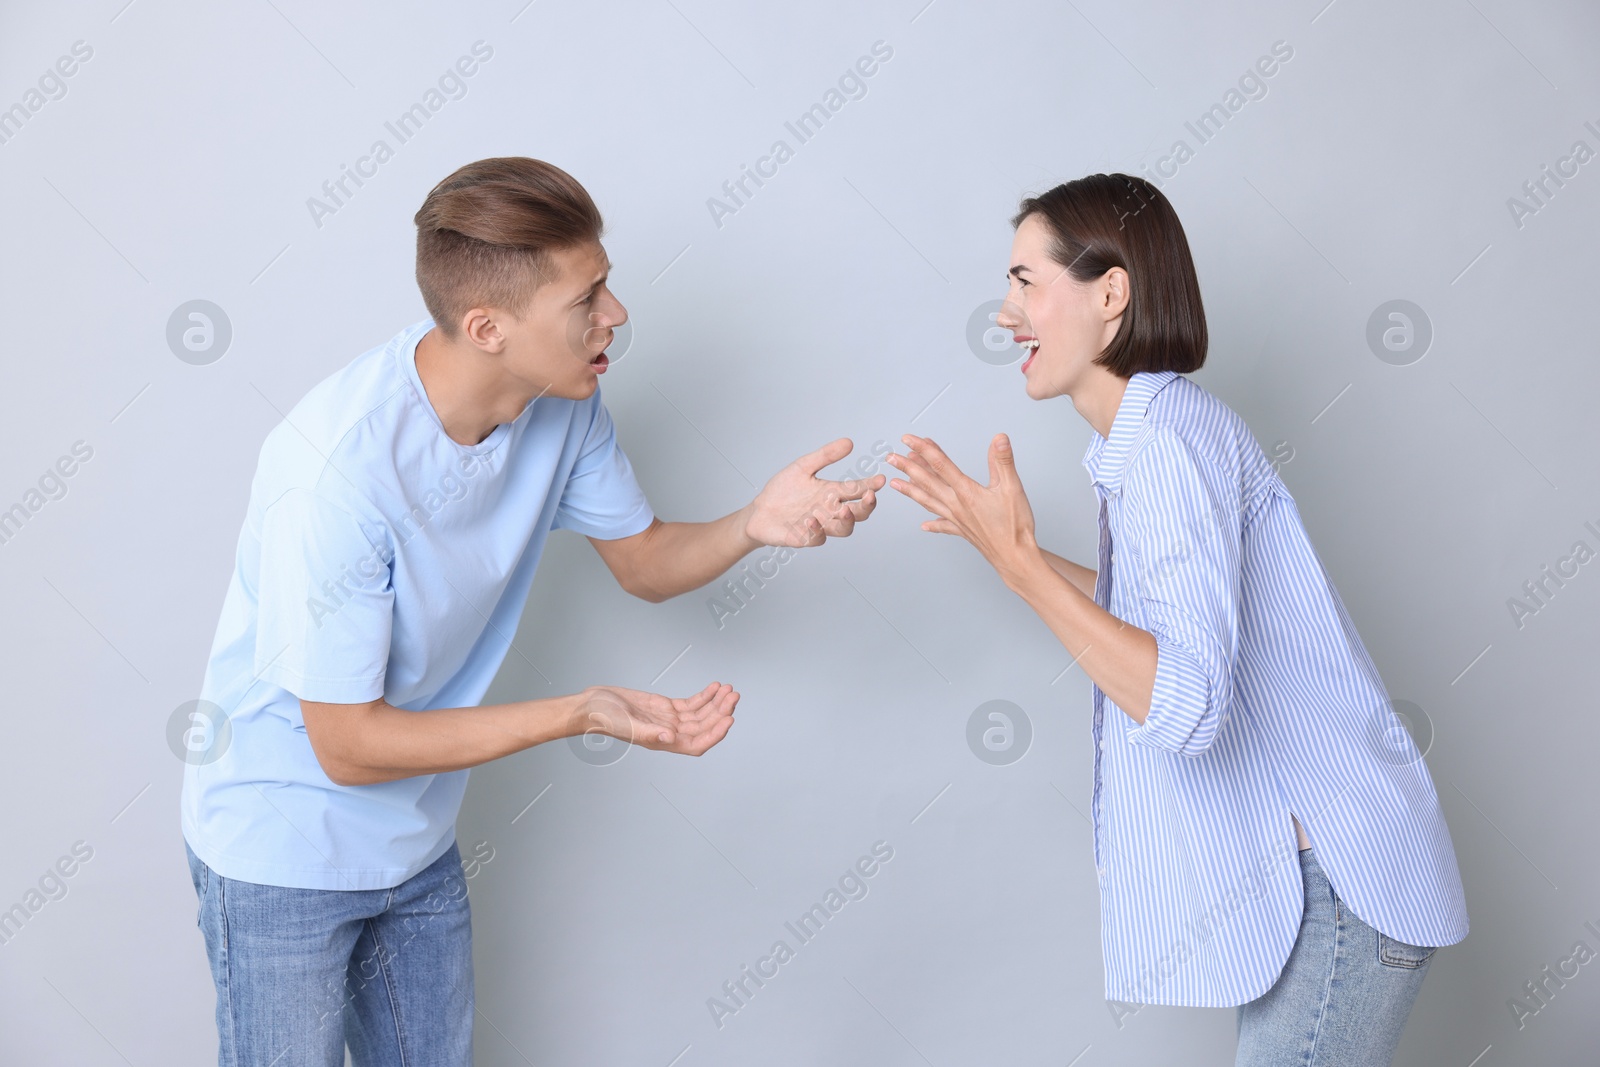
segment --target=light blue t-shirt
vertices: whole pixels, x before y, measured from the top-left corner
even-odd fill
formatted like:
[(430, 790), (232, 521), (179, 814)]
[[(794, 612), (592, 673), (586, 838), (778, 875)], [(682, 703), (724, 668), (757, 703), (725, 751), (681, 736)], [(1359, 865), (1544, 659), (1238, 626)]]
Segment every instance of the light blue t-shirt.
[(410, 710), (478, 705), (509, 650), (549, 529), (562, 528), (607, 540), (646, 530), (654, 516), (620, 447), (599, 390), (585, 400), (540, 397), (474, 447), (448, 438), (415, 370), (415, 346), (434, 323), (426, 319), (364, 354), (313, 388), (267, 437), (260, 454), (231, 577), (200, 695), (226, 712), (226, 725), (210, 731), (211, 748), (188, 762), (182, 797), (182, 832), (196, 855), (224, 877), (286, 887), (357, 890), (391, 888), (421, 870), (449, 849), (468, 774), (464, 770), (354, 787), (337, 786), (322, 771), (305, 731), (299, 702), (360, 703), (383, 697), (394, 707)]

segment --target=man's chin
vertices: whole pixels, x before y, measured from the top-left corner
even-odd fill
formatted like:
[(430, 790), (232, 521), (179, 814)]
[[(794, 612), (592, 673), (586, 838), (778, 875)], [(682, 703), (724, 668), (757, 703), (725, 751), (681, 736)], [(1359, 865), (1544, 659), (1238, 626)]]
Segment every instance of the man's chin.
[(550, 383), (546, 388), (536, 394), (533, 399), (550, 398), (581, 400), (593, 395), (598, 385), (598, 376), (589, 375), (584, 379), (559, 381)]

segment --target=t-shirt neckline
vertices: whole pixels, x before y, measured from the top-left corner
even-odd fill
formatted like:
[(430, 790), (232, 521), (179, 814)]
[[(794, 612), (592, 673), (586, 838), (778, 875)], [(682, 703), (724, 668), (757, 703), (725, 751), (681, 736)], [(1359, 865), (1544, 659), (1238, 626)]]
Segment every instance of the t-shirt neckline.
[[(495, 451), (510, 433), (512, 423), (501, 423), (482, 441), (474, 445), (464, 445), (449, 436), (421, 381), (416, 365), (416, 350), (421, 340), (436, 324), (430, 317), (411, 328), (410, 336), (406, 337), (401, 346), (400, 359), (416, 396), (441, 435), (450, 445), (466, 454), (480, 455)], [(530, 402), (513, 422), (521, 421), (532, 407)]]

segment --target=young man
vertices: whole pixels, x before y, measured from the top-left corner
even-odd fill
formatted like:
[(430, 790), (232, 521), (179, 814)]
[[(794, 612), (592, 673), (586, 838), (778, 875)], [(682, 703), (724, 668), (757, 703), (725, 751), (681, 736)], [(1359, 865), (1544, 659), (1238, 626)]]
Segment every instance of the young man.
[(608, 288), (601, 215), (585, 190), (560, 168), (522, 157), (473, 162), (439, 183), (418, 212), (417, 280), (430, 315), (316, 385), (265, 441), (201, 695), (222, 711), (211, 732), (220, 742), (189, 761), (183, 792), (183, 829), (215, 986), (222, 1065), (341, 1065), (347, 1040), (357, 1064), (470, 1064), (473, 1003), (469, 910), (453, 828), (470, 767), (541, 743), (594, 730), (649, 748), (700, 756), (727, 734), (739, 694), (717, 681), (685, 699), (602, 685), (571, 695), (478, 707), (509, 648), (549, 530), (583, 532), (625, 590), (656, 602), (707, 584), (760, 545), (808, 546), (846, 535), (872, 512), (883, 479), (824, 481), (815, 474), (851, 451), (841, 438), (783, 468), (745, 508), (710, 523), (662, 523), (639, 488), (597, 387), (608, 345), (627, 313)]

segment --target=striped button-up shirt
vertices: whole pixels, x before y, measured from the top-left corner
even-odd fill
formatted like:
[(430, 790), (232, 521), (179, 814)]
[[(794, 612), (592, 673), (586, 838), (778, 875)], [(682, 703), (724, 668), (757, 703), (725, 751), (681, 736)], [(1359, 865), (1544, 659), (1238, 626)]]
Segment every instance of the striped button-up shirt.
[(1139, 725), (1093, 687), (1094, 770), (1092, 804), (1107, 999), (1135, 1003), (1229, 1007), (1257, 998), (1275, 983), (1296, 939), (1304, 907), (1292, 814), (1299, 818), (1335, 890), (1354, 914), (1389, 937), (1424, 947), (1454, 944), (1466, 936), (1469, 921), (1451, 839), (1426, 764), (1389, 703), (1385, 688), (1303, 526), (1295, 502), (1241, 417), (1186, 377), (1168, 371), (1131, 376), (1107, 438), (1094, 432), (1083, 460), (1100, 501), (1100, 546), (1095, 601), (1114, 615), (1155, 635), (1158, 656), (1149, 716)]

